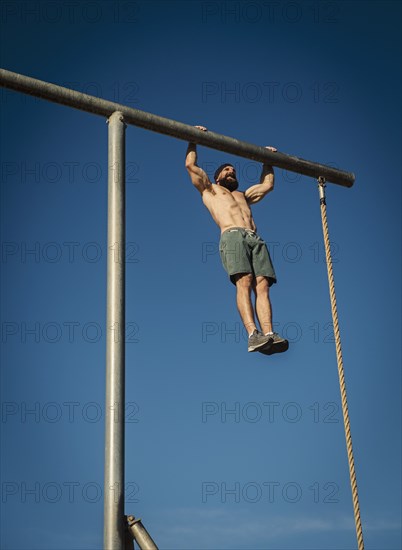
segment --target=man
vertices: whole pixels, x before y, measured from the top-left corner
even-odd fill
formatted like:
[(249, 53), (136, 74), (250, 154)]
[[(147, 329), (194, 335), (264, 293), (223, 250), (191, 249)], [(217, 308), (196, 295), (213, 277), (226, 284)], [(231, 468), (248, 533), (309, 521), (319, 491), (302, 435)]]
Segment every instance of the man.
[[(264, 198), (274, 187), (274, 174), (272, 166), (264, 164), (259, 184), (251, 186), (244, 192), (237, 191), (238, 185), (235, 168), (229, 163), (221, 165), (214, 174), (215, 184), (210, 181), (204, 170), (197, 166), (197, 157), (196, 144), (189, 142), (185, 165), (193, 184), (201, 194), (204, 204), (221, 230), (220, 253), (223, 265), (237, 291), (237, 306), (243, 323), (248, 333), (248, 352), (259, 351), (267, 355), (287, 351), (289, 342), (273, 332), (272, 321), (272, 312), (269, 294), (269, 287), (276, 282), (276, 276), (266, 244), (257, 234), (250, 207)], [(251, 289), (255, 294), (255, 312), (251, 299)], [(208, 131), (204, 126), (195, 126), (202, 131)], [(257, 329), (256, 316), (260, 325), (261, 331)], [(272, 147), (267, 147), (272, 151), (277, 151)]]

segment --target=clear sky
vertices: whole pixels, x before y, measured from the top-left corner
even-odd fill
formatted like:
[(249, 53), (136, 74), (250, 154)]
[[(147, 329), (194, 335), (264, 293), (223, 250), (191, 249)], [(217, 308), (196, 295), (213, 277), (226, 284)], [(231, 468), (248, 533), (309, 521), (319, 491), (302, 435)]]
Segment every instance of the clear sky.
[[(252, 209), (259, 231), (269, 246), (279, 281), (271, 291), (276, 329), (291, 340), (288, 353), (269, 357), (249, 353), (235, 304), (235, 291), (221, 266), (218, 250), (219, 232), (184, 170), (185, 142), (133, 127), (127, 127), (127, 148), (126, 513), (140, 517), (161, 549), (350, 550), (356, 547), (354, 523), (324, 256), (318, 194), (314, 179), (277, 170), (275, 191)], [(331, 184), (327, 188), (328, 214), (362, 522), (367, 550), (401, 549), (400, 197), (400, 2), (268, 1), (119, 2), (5, 1), (1, 3), (1, 67), (109, 99), (192, 125), (201, 124), (216, 132), (354, 172), (357, 181), (351, 190)], [(2, 343), (1, 388), (1, 547), (10, 550), (97, 550), (102, 549), (104, 438), (107, 166), (107, 126), (103, 118), (6, 91), (1, 94), (1, 312)], [(199, 163), (211, 176), (218, 163), (229, 160), (237, 166), (242, 191), (259, 180), (259, 164), (199, 147)]]

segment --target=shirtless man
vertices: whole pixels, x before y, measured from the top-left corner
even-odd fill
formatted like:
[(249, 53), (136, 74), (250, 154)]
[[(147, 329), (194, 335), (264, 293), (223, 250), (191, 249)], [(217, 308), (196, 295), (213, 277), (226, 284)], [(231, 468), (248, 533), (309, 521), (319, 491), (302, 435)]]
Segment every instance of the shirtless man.
[[(272, 312), (269, 294), (269, 287), (276, 282), (276, 277), (266, 244), (257, 234), (250, 207), (264, 198), (274, 187), (274, 172), (272, 166), (264, 164), (259, 184), (251, 186), (244, 192), (237, 191), (238, 185), (235, 168), (230, 164), (222, 164), (214, 174), (215, 184), (210, 181), (204, 170), (197, 166), (197, 157), (196, 144), (189, 142), (185, 165), (193, 184), (201, 194), (203, 202), (222, 232), (219, 246), (222, 263), (237, 291), (237, 306), (243, 323), (248, 333), (248, 352), (259, 351), (268, 355), (288, 350), (288, 341), (273, 332), (272, 321)], [(255, 312), (251, 299), (251, 289), (255, 294)], [(195, 126), (202, 131), (208, 131), (204, 126)], [(255, 317), (257, 317), (261, 330), (257, 329)], [(277, 151), (272, 147), (267, 147), (272, 151)]]

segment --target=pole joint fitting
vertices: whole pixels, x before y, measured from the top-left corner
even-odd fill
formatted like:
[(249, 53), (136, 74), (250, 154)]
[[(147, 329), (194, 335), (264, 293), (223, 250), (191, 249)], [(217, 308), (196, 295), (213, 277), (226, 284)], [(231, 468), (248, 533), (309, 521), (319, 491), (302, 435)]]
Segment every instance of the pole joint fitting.
[(121, 111), (115, 111), (106, 119), (106, 123), (108, 124), (112, 121), (115, 121), (115, 119), (123, 123), (125, 129), (127, 127), (127, 123), (125, 122), (124, 115)]

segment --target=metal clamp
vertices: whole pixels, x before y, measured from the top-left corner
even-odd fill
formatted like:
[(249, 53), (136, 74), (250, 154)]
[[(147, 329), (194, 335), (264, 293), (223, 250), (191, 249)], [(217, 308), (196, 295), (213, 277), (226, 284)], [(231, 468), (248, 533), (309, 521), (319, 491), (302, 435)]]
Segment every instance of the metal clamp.
[(317, 181), (318, 181), (318, 185), (320, 201), (320, 204), (326, 204), (326, 198), (325, 193), (326, 181), (324, 177), (320, 176)]

